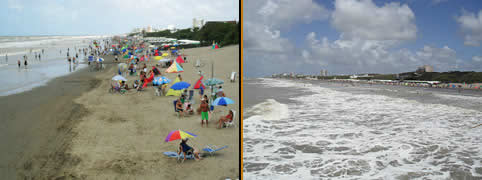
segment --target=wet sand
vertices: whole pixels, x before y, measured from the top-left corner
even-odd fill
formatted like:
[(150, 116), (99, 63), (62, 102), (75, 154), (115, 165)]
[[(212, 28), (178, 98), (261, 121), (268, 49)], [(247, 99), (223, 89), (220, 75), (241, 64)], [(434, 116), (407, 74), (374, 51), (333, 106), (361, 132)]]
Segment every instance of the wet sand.
[[(69, 76), (56, 79), (46, 87), (41, 87), (25, 93), (1, 98), (0, 102), (2, 114), (7, 114), (6, 126), (2, 126), (2, 147), (1, 151), (2, 169), (1, 174), (7, 174), (7, 177), (46, 179), (93, 179), (204, 179), (237, 178), (239, 174), (239, 112), (236, 118), (237, 127), (231, 128), (216, 129), (214, 122), (229, 109), (239, 110), (239, 80), (235, 83), (229, 83), (229, 72), (239, 70), (239, 46), (231, 46), (212, 51), (209, 47), (185, 49), (189, 63), (183, 64), (185, 71), (182, 75), (184, 80), (192, 84), (199, 78), (197, 71), (202, 69), (210, 77), (211, 67), (209, 62), (214, 61), (215, 77), (225, 81), (223, 88), (227, 96), (237, 102), (227, 107), (216, 108), (217, 114), (210, 121), (208, 128), (200, 126), (200, 114), (178, 119), (174, 112), (172, 102), (176, 97), (155, 96), (154, 88), (149, 86), (142, 92), (131, 91), (123, 95), (108, 93), (112, 76), (117, 72), (117, 68), (108, 67), (104, 72), (96, 73), (79, 72)], [(162, 153), (166, 151), (176, 151), (179, 141), (164, 143), (165, 138), (170, 131), (179, 129), (186, 130), (199, 136), (192, 139), (187, 143), (199, 149), (209, 144), (220, 146), (225, 145), (230, 146), (211, 157), (210, 155), (198, 162), (189, 159), (183, 163), (177, 163), (176, 159), (165, 157)], [(198, 69), (193, 66), (193, 59), (203, 59), (204, 66)], [(128, 76), (128, 84), (132, 85), (137, 76)], [(166, 74), (172, 81), (177, 74)], [(199, 97), (196, 93), (195, 97), (197, 107), (199, 103)], [(112, 57), (106, 57), (106, 62), (112, 61)]]

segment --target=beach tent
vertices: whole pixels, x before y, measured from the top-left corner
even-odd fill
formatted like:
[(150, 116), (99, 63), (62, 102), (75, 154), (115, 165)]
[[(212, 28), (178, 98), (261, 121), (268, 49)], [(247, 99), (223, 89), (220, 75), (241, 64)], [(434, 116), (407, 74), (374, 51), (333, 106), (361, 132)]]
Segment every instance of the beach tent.
[(179, 78), (180, 77), (175, 77), (177, 78), (173, 81), (173, 85), (174, 84), (178, 82), (181, 82)]
[(205, 89), (205, 87), (203, 83), (202, 82), (203, 76), (200, 77), (200, 78), (196, 83), (194, 87), (194, 89), (201, 89), (199, 88)]
[(182, 63), (186, 63), (185, 62), (181, 56), (179, 56), (176, 58), (176, 62), (180, 64)]
[(179, 90), (169, 89), (167, 93), (166, 92), (166, 96), (181, 96), (182, 92), (182, 90)]
[(181, 66), (176, 62), (174, 62), (168, 69), (167, 68), (165, 72), (168, 73), (176, 73), (183, 72), (183, 70)]

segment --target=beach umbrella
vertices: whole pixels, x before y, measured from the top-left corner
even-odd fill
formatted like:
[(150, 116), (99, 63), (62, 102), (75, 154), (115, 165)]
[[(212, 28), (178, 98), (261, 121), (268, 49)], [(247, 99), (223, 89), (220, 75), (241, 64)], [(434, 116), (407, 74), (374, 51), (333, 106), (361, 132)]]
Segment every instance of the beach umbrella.
[(172, 85), (171, 88), (172, 89), (176, 90), (180, 90), (188, 88), (190, 85), (189, 83), (181, 81), (182, 82), (178, 82)]
[(168, 135), (165, 140), (165, 142), (168, 142), (176, 140), (183, 139), (191, 137), (195, 137), (198, 136), (194, 134), (186, 131), (176, 130), (175, 131), (171, 131)]
[(103, 62), (105, 60), (103, 58), (99, 58), (98, 60), (99, 62)]
[(153, 84), (157, 85), (166, 84), (171, 82), (171, 80), (163, 76), (162, 77), (158, 77), (154, 79)]
[(154, 56), (154, 59), (157, 60), (161, 60), (162, 57), (160, 56)]
[(198, 89), (202, 88), (205, 89), (204, 84), (202, 82), (203, 76), (200, 77), (200, 78), (196, 83), (194, 87), (194, 89)]
[(168, 56), (168, 53), (163, 53), (162, 56), (164, 57)]
[(120, 75), (117, 75), (113, 77), (112, 80), (117, 81), (126, 81), (128, 80), (124, 77)]
[(129, 58), (129, 55), (124, 55), (123, 58), (127, 58), (125, 59)]
[(176, 62), (174, 62), (168, 69), (167, 68), (165, 72), (168, 73), (176, 73), (183, 72), (183, 70), (181, 66)]
[(220, 98), (216, 98), (213, 102), (212, 105), (215, 106), (224, 106), (228, 104), (234, 104), (234, 101), (226, 97), (218, 97)]
[(119, 63), (118, 65), (118, 69), (123, 71), (127, 70), (128, 66), (127, 64), (123, 63)]
[(166, 96), (181, 96), (182, 94), (182, 90), (177, 90), (169, 89), (167, 93), (166, 92)]
[(171, 61), (168, 59), (162, 59), (158, 61), (161, 63)]
[(176, 58), (176, 62), (180, 64), (182, 63), (186, 63), (185, 62), (181, 56), (179, 56)]
[(205, 79), (204, 84), (208, 86), (213, 86), (221, 84), (225, 83), (223, 82), (225, 81), (216, 78), (212, 78), (207, 80), (206, 81)]
[(176, 49), (176, 47), (171, 47), (171, 49)]

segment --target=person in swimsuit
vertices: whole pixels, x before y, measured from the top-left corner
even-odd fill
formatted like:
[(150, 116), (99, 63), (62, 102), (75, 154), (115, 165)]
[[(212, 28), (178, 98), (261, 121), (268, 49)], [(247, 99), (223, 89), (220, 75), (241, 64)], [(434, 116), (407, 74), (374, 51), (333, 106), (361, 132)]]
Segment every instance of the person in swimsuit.
[(220, 118), (218, 122), (218, 128), (221, 128), (224, 123), (225, 122), (229, 122), (233, 120), (233, 112), (230, 110), (228, 115), (225, 116)]
[(177, 101), (176, 106), (177, 111), (179, 112), (181, 117), (183, 116), (183, 110), (184, 112), (183, 108), (183, 104), (182, 106), (183, 102), (182, 104), (181, 99), (180, 97)]
[(208, 126), (208, 124), (209, 114), (208, 116), (209, 108), (207, 102), (208, 101), (201, 101), (200, 109), (201, 113), (201, 125), (203, 128), (204, 122), (205, 119), (206, 121), (206, 126)]
[(178, 154), (179, 156), (181, 152), (183, 153), (184, 157), (183, 161), (187, 159), (186, 158), (187, 154), (192, 153), (194, 154), (194, 157), (196, 161), (201, 160), (201, 157), (197, 149), (195, 149), (187, 144), (188, 138), (184, 138), (186, 139), (182, 139), (180, 144), (179, 146), (179, 150)]

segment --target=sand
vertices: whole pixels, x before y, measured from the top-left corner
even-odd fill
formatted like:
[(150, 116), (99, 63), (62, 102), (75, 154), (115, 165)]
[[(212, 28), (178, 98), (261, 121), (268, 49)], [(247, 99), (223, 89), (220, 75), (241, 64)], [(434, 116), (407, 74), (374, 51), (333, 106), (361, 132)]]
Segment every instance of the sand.
[[(79, 164), (63, 169), (66, 174), (71, 174), (76, 177), (93, 177), (104, 179), (204, 179), (237, 178), (239, 173), (239, 114), (236, 120), (238, 127), (218, 129), (215, 128), (215, 122), (223, 112), (218, 112), (210, 122), (209, 127), (200, 127), (200, 115), (195, 115), (179, 118), (173, 110), (173, 101), (178, 97), (168, 96), (155, 96), (154, 87), (148, 87), (145, 91), (139, 92), (132, 90), (125, 95), (107, 93), (111, 82), (110, 78), (117, 72), (115, 67), (97, 78), (102, 80), (98, 87), (76, 99), (75, 102), (84, 105), (89, 114), (81, 119), (79, 124), (73, 130), (78, 134), (72, 141), (72, 146), (69, 153), (80, 160)], [(239, 63), (239, 46), (231, 46), (217, 50), (213, 50), (207, 47), (185, 50), (189, 63), (183, 64), (185, 72), (181, 73), (184, 81), (194, 84), (200, 76), (196, 73), (200, 70), (211, 73), (210, 61), (214, 62), (215, 76), (227, 82), (222, 86), (226, 95), (237, 102), (239, 101), (239, 83), (229, 83), (229, 76), (231, 71), (238, 71)], [(198, 162), (191, 160), (179, 164), (175, 158), (169, 158), (161, 154), (166, 151), (177, 151), (179, 141), (169, 142), (163, 142), (169, 132), (178, 129), (189, 131), (199, 136), (191, 139), (188, 144), (200, 149), (209, 144), (220, 146), (225, 144), (230, 147), (219, 152), (214, 156), (205, 158)], [(193, 59), (202, 58), (205, 65), (199, 69), (195, 69)], [(233, 109), (239, 112), (238, 103), (226, 107), (216, 108), (216, 110)], [(173, 73), (168, 74), (162, 73), (173, 81), (177, 74)], [(127, 76), (130, 85), (138, 76)], [(196, 103), (195, 108), (199, 103), (199, 96), (195, 95)]]
[[(210, 62), (214, 62), (214, 76), (225, 81), (223, 88), (227, 96), (237, 102), (229, 106), (216, 108), (216, 117), (210, 120), (209, 127), (200, 127), (200, 115), (195, 115), (179, 118), (173, 110), (172, 101), (178, 97), (170, 96), (155, 96), (155, 89), (150, 86), (140, 93), (134, 90), (122, 95), (108, 93), (112, 77), (117, 71), (116, 64), (108, 65), (104, 72), (84, 73), (86, 77), (78, 81), (83, 83), (80, 94), (66, 96), (61, 87), (57, 93), (45, 92), (43, 93), (57, 94), (50, 104), (40, 105), (35, 109), (36, 115), (25, 115), (31, 118), (37, 117), (43, 119), (61, 119), (54, 125), (48, 120), (43, 121), (38, 128), (51, 135), (47, 137), (41, 133), (33, 133), (29, 138), (42, 139), (41, 143), (27, 155), (22, 152), (15, 165), (17, 178), (54, 179), (220, 179), (228, 177), (234, 179), (239, 178), (239, 79), (234, 83), (228, 82), (231, 71), (239, 72), (239, 46), (230, 46), (215, 50), (205, 47), (184, 50), (189, 62), (183, 65), (185, 70), (182, 74), (184, 81), (194, 84), (199, 77), (198, 70), (206, 72), (205, 76), (210, 76), (211, 70)], [(228, 148), (220, 151), (213, 156), (206, 156), (200, 161), (188, 160), (183, 163), (178, 163), (176, 159), (166, 157), (162, 153), (166, 151), (176, 151), (178, 146), (179, 142), (163, 142), (170, 131), (179, 129), (191, 132), (199, 136), (189, 140), (188, 144), (201, 150), (205, 145), (228, 145)], [(228, 109), (233, 109), (238, 112), (235, 121), (238, 126), (220, 129), (215, 128), (215, 123), (220, 115), (225, 115)], [(201, 59), (204, 65), (197, 70), (194, 66), (194, 59)], [(128, 82), (130, 86), (138, 76), (128, 76)], [(165, 74), (164, 69), (160, 69), (167, 77), (173, 80), (177, 74)], [(199, 95), (195, 94), (196, 103), (195, 108), (199, 103)], [(25, 132), (35, 131), (37, 127), (33, 127)], [(112, 61), (112, 57), (106, 57), (106, 62)], [(53, 146), (47, 151), (41, 148)], [(10, 118), (16, 121), (16, 114)], [(60, 103), (64, 97), (66, 103)]]

